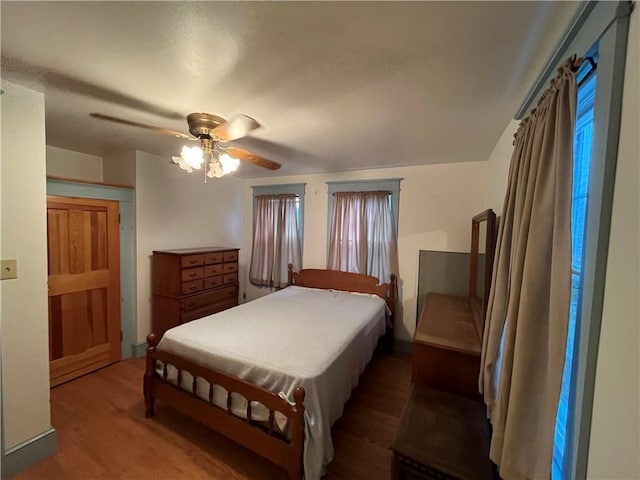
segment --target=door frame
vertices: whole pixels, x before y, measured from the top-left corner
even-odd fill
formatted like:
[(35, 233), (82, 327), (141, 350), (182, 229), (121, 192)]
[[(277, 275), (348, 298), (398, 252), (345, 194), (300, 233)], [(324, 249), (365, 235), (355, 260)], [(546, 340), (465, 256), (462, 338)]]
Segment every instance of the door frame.
[(135, 248), (134, 191), (133, 187), (108, 185), (63, 179), (47, 177), (47, 195), (110, 200), (117, 200), (119, 204), (120, 223), (119, 227), (120, 239), (120, 301), (122, 338), (121, 343), (121, 354), (122, 360), (136, 355), (137, 324), (135, 315), (136, 287)]

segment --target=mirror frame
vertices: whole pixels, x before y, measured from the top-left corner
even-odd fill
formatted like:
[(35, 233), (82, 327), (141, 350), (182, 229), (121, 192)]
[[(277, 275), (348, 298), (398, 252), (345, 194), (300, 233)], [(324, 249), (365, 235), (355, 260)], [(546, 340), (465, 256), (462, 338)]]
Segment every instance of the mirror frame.
[[(492, 277), (497, 235), (497, 218), (495, 213), (492, 209), (488, 209), (472, 217), (469, 286), (468, 295), (479, 339), (482, 339), (485, 320)], [(482, 222), (486, 222), (486, 232), (484, 240), (485, 250), (484, 288), (482, 294), (481, 303), (478, 298), (478, 284), (477, 280), (479, 267), (480, 225)]]

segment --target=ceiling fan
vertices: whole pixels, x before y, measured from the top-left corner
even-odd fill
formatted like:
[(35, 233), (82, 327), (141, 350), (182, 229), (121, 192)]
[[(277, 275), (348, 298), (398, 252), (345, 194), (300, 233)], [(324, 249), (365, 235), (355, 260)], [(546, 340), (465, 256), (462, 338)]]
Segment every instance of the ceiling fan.
[(280, 168), (280, 164), (237, 147), (225, 146), (224, 143), (239, 139), (246, 136), (261, 125), (254, 119), (244, 114), (237, 114), (227, 120), (219, 116), (207, 113), (191, 113), (186, 117), (190, 134), (132, 121), (99, 113), (90, 113), (91, 117), (120, 124), (137, 127), (188, 140), (199, 141), (199, 147), (183, 147), (180, 157), (172, 157), (173, 161), (182, 168), (190, 172), (194, 169), (200, 169), (204, 163), (205, 169), (205, 175), (211, 178), (218, 178), (237, 169), (240, 159), (270, 170), (276, 170)]

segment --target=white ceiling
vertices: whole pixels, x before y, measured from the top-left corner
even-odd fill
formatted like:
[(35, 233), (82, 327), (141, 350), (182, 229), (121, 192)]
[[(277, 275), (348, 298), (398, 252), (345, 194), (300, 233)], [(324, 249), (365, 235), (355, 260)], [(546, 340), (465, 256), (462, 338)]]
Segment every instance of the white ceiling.
[[(390, 166), (485, 160), (551, 52), (574, 11), (576, 2), (173, 2), (1, 2), (2, 78), (45, 92), (47, 145), (103, 156), (134, 149), (168, 157), (177, 154), (183, 142), (148, 131), (89, 118), (92, 111), (186, 132), (185, 114), (201, 111), (228, 117), (240, 111), (257, 119), (264, 127), (235, 144), (283, 165), (276, 175), (336, 171)], [(247, 178), (274, 173), (245, 163), (236, 175)]]

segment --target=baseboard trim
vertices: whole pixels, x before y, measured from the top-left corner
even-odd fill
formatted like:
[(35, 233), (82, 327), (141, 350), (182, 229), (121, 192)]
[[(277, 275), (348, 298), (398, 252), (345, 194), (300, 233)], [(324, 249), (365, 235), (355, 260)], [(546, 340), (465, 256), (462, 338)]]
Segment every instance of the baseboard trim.
[(132, 356), (136, 358), (140, 358), (145, 356), (147, 347), (148, 346), (146, 341), (144, 342), (132, 344)]
[(57, 435), (54, 428), (50, 428), (44, 432), (9, 449), (5, 453), (3, 461), (3, 470), (2, 472), (3, 478), (8, 478), (30, 467), (56, 452), (57, 439)]
[(410, 354), (412, 350), (412, 342), (410, 341), (398, 339), (394, 339), (394, 352), (408, 353)]

